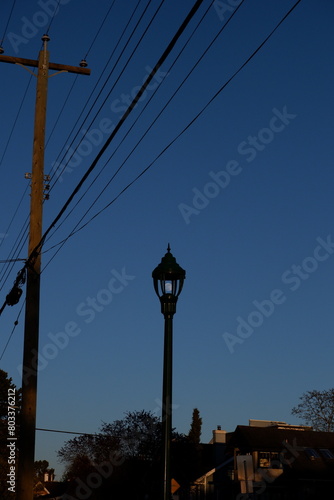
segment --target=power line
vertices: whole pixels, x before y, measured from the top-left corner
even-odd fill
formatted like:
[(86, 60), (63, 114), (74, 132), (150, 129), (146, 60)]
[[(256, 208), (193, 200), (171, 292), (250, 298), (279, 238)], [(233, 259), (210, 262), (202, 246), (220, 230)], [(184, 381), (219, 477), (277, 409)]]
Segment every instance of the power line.
[[(69, 197), (58, 214), (43, 235), (40, 241), (31, 252), (24, 267), (19, 273), (14, 283), (14, 287), (17, 287), (24, 277), (25, 269), (32, 265), (36, 260), (41, 252), (41, 250), (46, 238), (51, 230), (61, 218), (84, 183), (96, 166), (113, 139), (135, 107), (141, 97), (157, 72), (170, 54), (177, 42), (203, 2), (205, 0), (196, 0), (195, 3), (160, 57), (152, 70), (140, 88), (122, 117), (106, 141), (94, 160)], [(5, 301), (0, 311), (2, 313), (6, 305), (6, 301)]]
[(75, 435), (92, 436), (92, 437), (96, 436), (96, 434), (86, 433), (74, 432), (70, 431), (56, 430), (52, 429), (36, 428), (37, 431), (52, 432), (56, 433), (71, 434)]
[(197, 0), (195, 4), (181, 25), (154, 67), (140, 88), (122, 117), (110, 135), (86, 172), (83, 176), (70, 196), (54, 220), (44, 234), (41, 241), (35, 250), (36, 254), (44, 243), (45, 240), (51, 230), (57, 223), (65, 212), (77, 193), (78, 193), (82, 186), (93, 170), (94, 170), (100, 159), (134, 108), (157, 72), (169, 55), (188, 24), (204, 0)]
[(17, 258), (17, 259), (1, 260), (0, 259), (0, 263), (15, 262), (21, 261), (25, 261), (27, 259), (21, 258)]
[[(2, 156), (0, 160), (0, 166), (1, 166), (10, 143), (19, 118), (28, 90), (30, 86), (33, 74), (31, 75), (29, 80), (21, 102), (15, 119), (5, 146), (3, 152)], [(45, 148), (46, 148), (51, 137), (58, 123), (62, 113), (73, 89), (75, 84), (77, 80), (77, 74), (76, 77), (67, 96), (49, 136)], [(115, 2), (115, 0), (109, 8), (104, 18), (93, 39), (87, 52), (86, 56), (93, 46)], [(26, 194), (28, 187), (28, 185), (25, 189), (21, 199), (14, 213), (6, 231), (7, 234), (9, 230), (19, 209)], [(49, 33), (51, 26), (53, 20), (59, 8), (60, 1), (58, 0), (58, 4), (53, 13), (47, 32)], [(16, 0), (14, 0), (10, 15), (6, 26), (3, 39), (7, 30), (8, 26), (14, 7)], [(7, 263), (15, 261), (15, 259), (10, 259), (9, 256), (6, 260), (6, 264)], [(28, 217), (26, 220), (26, 231), (28, 231)], [(0, 243), (0, 248), (4, 241), (3, 239)], [(14, 247), (15, 243), (14, 244), (10, 253), (12, 252)]]
[[(13, 124), (8, 138), (0, 161), (0, 166), (1, 166), (10, 143), (20, 115), (22, 110), (23, 105), (27, 95), (28, 90), (30, 86), (33, 74), (31, 74), (24, 93), (20, 104)], [(24, 190), (23, 194), (11, 219), (7, 228), (6, 233), (7, 233), (12, 225), (20, 207), (26, 195), (28, 189), (28, 185)], [(8, 260), (12, 257), (14, 257), (14, 248), (16, 241), (22, 234), (21, 239), (24, 235), (23, 231), (28, 231), (28, 216), (25, 223), (11, 249), (7, 258)], [(1, 277), (0, 282), (4, 279)], [(0, 244), (0, 247), (3, 242), (3, 240)], [(2, 276), (5, 271), (5, 269), (2, 273)], [(8, 269), (8, 265), (6, 269)]]
[(0, 167), (2, 163), (8, 148), (10, 142), (19, 117), (29, 88), (32, 78), (33, 75), (31, 74), (22, 99), (17, 113), (13, 124), (9, 135), (2, 155), (0, 161)]
[[(302, 0), (298, 0), (288, 12), (279, 22), (266, 38), (238, 69), (220, 88), (200, 111), (188, 124), (156, 157), (135, 179), (131, 182), (109, 203), (92, 217), (89, 221), (79, 228), (77, 232), (79, 231), (111, 205), (122, 194), (146, 172), (177, 140), (187, 131), (221, 93), (227, 86), (255, 56), (267, 42), (285, 20), (288, 17), (301, 1)], [(169, 103), (179, 89), (177, 90), (167, 104)], [(142, 137), (134, 148), (134, 150), (142, 139)], [(187, 76), (186, 79), (193, 70), (193, 67), (191, 71)], [(125, 161), (131, 156), (129, 154)], [(243, 2), (237, 7), (239, 8)], [(183, 86), (184, 80), (181, 85)], [(157, 116), (159, 117), (161, 113)], [(102, 192), (106, 189), (104, 188)], [(146, 131), (144, 135), (146, 135)]]
[(24, 305), (25, 305), (25, 301), (24, 300), (21, 307), (16, 320), (15, 319), (14, 325), (6, 343), (0, 357), (0, 361), (1, 361), (6, 351), (10, 341), (19, 322), (20, 321), (18, 321), (23, 309)]
[(49, 35), (50, 29), (53, 22), (56, 14), (59, 9), (60, 0), (58, 0), (56, 8), (55, 8), (52, 16), (48, 27), (46, 33), (48, 35)]
[(103, 21), (102, 22), (89, 47), (85, 55), (84, 59), (87, 59), (88, 55), (92, 48), (94, 44), (104, 25), (114, 5), (116, 0), (113, 0), (113, 1), (104, 17)]
[[(116, 66), (138, 27), (144, 16), (148, 8), (151, 3), (151, 0), (149, 0), (134, 27), (131, 34), (128, 38), (124, 47), (121, 52), (121, 53), (108, 76), (107, 80), (100, 91), (98, 97), (101, 93), (108, 80), (110, 79), (113, 72)], [(130, 56), (127, 60), (116, 81), (117, 82), (132, 58), (139, 45), (153, 21), (162, 5), (165, 2), (162, 0), (160, 4), (156, 10), (148, 25), (144, 31), (135, 47)], [(135, 13), (141, 1), (139, 0), (135, 8), (118, 41), (118, 46)], [(89, 126), (90, 127), (97, 115), (101, 108), (101, 106), (99, 110), (95, 115)], [(88, 114), (90, 113), (93, 107), (96, 102), (97, 97), (90, 109)], [(14, 264), (13, 264), (7, 274), (6, 279), (8, 278), (9, 274), (12, 269)], [(116, 46), (113, 52), (114, 53), (117, 47)], [(116, 86), (114, 84), (111, 90)], [(108, 96), (110, 95), (111, 91), (109, 91)], [(105, 18), (102, 24), (103, 25), (106, 18)], [(96, 41), (96, 35), (94, 39)], [(87, 115), (85, 120), (87, 119), (88, 115)], [(28, 230), (28, 224), (26, 230)], [(8, 263), (7, 270), (9, 267)], [(110, 12), (110, 8), (108, 13)], [(92, 43), (90, 47), (92, 47)]]
[[(152, 24), (161, 7), (165, 0), (162, 0), (150, 21), (136, 45), (125, 64), (117, 79), (115, 81), (112, 87), (105, 98), (103, 102), (100, 106), (98, 111), (96, 112), (94, 117), (91, 121), (88, 127), (90, 128), (99, 113), (119, 80), (140, 44), (148, 30)], [(83, 195), (72, 209), (65, 219), (65, 221), (70, 214), (85, 195), (95, 181), (98, 176), (97, 176), (87, 189)], [(129, 41), (129, 39), (122, 52), (109, 75), (107, 80), (104, 85), (106, 84), (110, 77), (120, 57), (124, 51)], [(145, 10), (137, 23), (132, 33), (130, 38), (131, 38), (145, 12)], [(91, 105), (90, 112), (97, 100), (96, 98), (92, 106)], [(66, 164), (63, 168), (62, 173), (66, 167)], [(124, 137), (119, 145), (123, 143)], [(100, 173), (102, 172), (105, 166), (104, 166)], [(59, 226), (55, 231), (59, 230)], [(150, 5), (148, 4), (146, 8)], [(75, 151), (71, 154), (73, 155)]]
[[(28, 237), (29, 226), (28, 224), (29, 216), (27, 216), (23, 225), (15, 241), (10, 254), (9, 255), (7, 260), (11, 261), (10, 260), (14, 261), (21, 252), (26, 241), (27, 241)], [(3, 282), (2, 287), (1, 285), (0, 290), (3, 288), (14, 266), (14, 262), (11, 267), (8, 262), (8, 264), (3, 271), (0, 279), (0, 283)], [(14, 248), (15, 243), (16, 247)]]
[[(0, 160), (0, 166), (1, 166), (10, 143), (19, 118), (33, 75), (31, 74), (22, 99), (15, 119)], [(75, 79), (60, 111), (46, 143), (45, 148), (47, 148), (48, 143), (56, 127), (67, 102), (77, 80), (77, 74)], [(14, 252), (15, 241), (10, 251), (9, 255), (5, 262), (8, 266), (2, 272), (2, 277), (7, 270), (9, 270), (5, 278), (5, 282), (9, 275), (13, 267), (13, 266), (9, 269), (9, 264), (17, 261), (17, 259), (12, 258), (11, 252)], [(28, 189), (28, 185), (25, 189), (20, 201), (5, 232), (7, 234), (22, 203)], [(112, 4), (109, 8), (94, 38), (89, 47), (87, 54), (93, 46), (101, 29), (107, 18), (115, 1)], [(51, 27), (52, 22), (59, 8), (59, 0), (58, 0), (58, 4), (53, 13), (47, 32), (49, 32)], [(15, 0), (14, 1), (11, 12), (4, 32), (6, 32), (13, 9), (15, 4)], [(28, 230), (28, 221), (29, 217), (27, 217), (24, 227), (26, 233)], [(22, 228), (17, 238), (19, 238), (24, 228)], [(0, 248), (4, 241), (4, 238), (0, 243)], [(4, 277), (0, 278), (0, 282), (3, 281)]]
[[(244, 2), (246, 0), (242, 0), (241, 2), (231, 15), (205, 50), (170, 98), (147, 129), (119, 167), (94, 201), (79, 221), (75, 227), (77, 227), (83, 219), (95, 204), (122, 168), (127, 161), (132, 155), (141, 142), (157, 121), (185, 83), (198, 65), (232, 19)], [(100, 172), (99, 172), (90, 186), (93, 184), (108, 164), (126, 138), (156, 94), (158, 89), (156, 89), (134, 122), (120, 142), (112, 154), (105, 163)], [(211, 7), (210, 4), (200, 20), (174, 61), (168, 69), (167, 73), (169, 73), (174, 66), (202, 22)], [(77, 206), (83, 196), (82, 196), (75, 206)], [(73, 211), (75, 207), (73, 207), (71, 212)], [(85, 193), (86, 195), (88, 188)]]
[[(150, 164), (143, 169), (138, 175), (119, 192), (113, 199), (86, 222), (77, 229), (77, 227), (83, 219), (82, 217), (70, 234), (63, 240), (46, 251), (48, 251), (60, 246), (57, 251), (44, 268), (46, 268), (69, 238), (83, 229), (91, 222), (109, 207), (143, 175), (147, 172), (162, 155), (187, 131), (221, 93), (234, 79), (242, 70), (255, 56), (273, 35), (280, 26), (298, 5), (302, 0), (298, 0), (294, 5), (284, 16), (266, 38), (246, 60), (220, 88), (210, 99), (206, 104), (195, 116), (169, 143), (154, 159)], [(84, 216), (87, 214), (91, 207), (89, 207)], [(124, 165), (124, 161), (118, 170)], [(125, 161), (131, 156), (129, 154)], [(116, 176), (114, 174), (111, 180)], [(185, 77), (188, 78), (189, 74)], [(137, 147), (138, 143), (137, 144), (134, 149)], [(106, 189), (104, 188), (102, 192)]]
[[(95, 204), (119, 172), (152, 127), (175, 96), (192, 72), (209, 49), (213, 42), (208, 47), (178, 88), (162, 109), (158, 115), (145, 132), (113, 175), (109, 181), (104, 187), (98, 196), (86, 211), (74, 228), (74, 231), (80, 223)], [(161, 83), (154, 91), (134, 122), (123, 137), (112, 154), (105, 163), (98, 174), (97, 174), (93, 180), (71, 210), (55, 230), (52, 235), (53, 236), (75, 209), (104, 170), (112, 158), (120, 147), (148, 106), (156, 94), (161, 85)], [(167, 71), (168, 74), (174, 66), (202, 22), (208, 13), (212, 5), (210, 4), (195, 27), (174, 61), (170, 66)], [(215, 38), (215, 40), (234, 16), (245, 0), (243, 0), (221, 29)], [(61, 242), (64, 244), (66, 239)]]
[[(15, 211), (5, 231), (5, 233), (6, 235), (9, 231), (11, 227), (17, 213), (26, 195), (28, 188), (28, 186), (27, 186), (24, 191), (19, 202)], [(4, 241), (3, 239), (0, 243), (0, 249)]]
[(2, 39), (0, 40), (0, 44), (4, 41), (6, 33), (7, 33), (8, 26), (12, 16), (13, 11), (15, 6), (16, 0), (13, 0), (13, 2), (11, 10), (9, 15), (8, 18), (4, 31)]
[[(143, 175), (147, 172), (162, 155), (182, 136), (220, 94), (227, 86), (255, 56), (273, 35), (281, 25), (293, 11), (302, 0), (298, 0), (288, 12), (284, 16), (266, 38), (238, 69), (220, 88), (194, 118), (183, 129), (154, 159), (148, 166), (144, 169), (129, 183), (120, 191), (116, 197), (100, 210), (84, 224), (76, 230), (77, 224), (67, 238), (56, 245), (47, 250), (48, 251), (60, 245), (62, 245), (52, 257), (45, 267), (47, 267), (68, 239), (88, 225), (91, 222), (99, 215), (108, 208)], [(11, 339), (16, 326), (15, 324), (0, 359), (1, 360)], [(44, 234), (43, 241), (46, 239)], [(48, 431), (45, 429), (37, 429), (42, 430)], [(61, 431), (53, 431), (56, 432), (63, 432)], [(189, 74), (185, 77), (188, 78)], [(69, 433), (69, 431), (63, 431)]]
[[(9, 278), (9, 276), (13, 269), (17, 260), (17, 258), (11, 258), (13, 259), (8, 259), (6, 268), (3, 271), (3, 275), (1, 279), (3, 283), (0, 288), (1, 291), (5, 286), (6, 282)], [(18, 255), (20, 254), (24, 246), (28, 240), (28, 226), (25, 231), (22, 235), (19, 242), (17, 244), (16, 250), (15, 254)], [(18, 246), (21, 245), (20, 247)]]
[(62, 114), (75, 86), (77, 82), (78, 76), (79, 75), (75, 75), (75, 77), (70, 88), (66, 97), (60, 110), (53, 126), (46, 142), (45, 149), (46, 149), (55, 130), (57, 126)]
[[(90, 107), (83, 121), (67, 149), (71, 149), (73, 144), (83, 127), (102, 92), (115, 70), (123, 54), (130, 43), (152, 0), (149, 0), (144, 10), (128, 38), (122, 50), (105, 81)], [(89, 101), (97, 87), (98, 84), (106, 68), (117, 49), (141, 1), (139, 0), (123, 31), (120, 36), (117, 43), (112, 52), (107, 62), (99, 79), (86, 102), (86, 104), (80, 114), (69, 135), (71, 135), (78, 123)], [(57, 174), (57, 178), (54, 184), (50, 186), (50, 193), (53, 189), (55, 184), (61, 176), (81, 143), (79, 142), (74, 149), (64, 165), (60, 173)], [(108, 94), (108, 97), (126, 68), (131, 58), (131, 56), (124, 66), (114, 84)], [(96, 118), (102, 107), (101, 105), (99, 109), (95, 114), (93, 118), (87, 127), (90, 128)], [(61, 165), (67, 153), (64, 153), (60, 161)], [(51, 174), (51, 181), (57, 173)], [(55, 162), (58, 163), (59, 154)], [(105, 99), (103, 103), (104, 104), (106, 99)]]
[[(77, 82), (78, 76), (77, 74), (73, 82), (66, 98), (59, 112), (56, 120), (47, 140), (46, 144), (46, 148), (54, 132), (67, 103)], [(102, 29), (102, 28), (106, 21), (114, 5), (116, 0), (114, 0), (108, 10), (104, 17), (104, 18), (97, 31), (84, 57), (84, 60), (86, 60), (88, 55), (90, 51), (94, 45)], [(96, 85), (93, 90), (94, 91), (96, 87)]]

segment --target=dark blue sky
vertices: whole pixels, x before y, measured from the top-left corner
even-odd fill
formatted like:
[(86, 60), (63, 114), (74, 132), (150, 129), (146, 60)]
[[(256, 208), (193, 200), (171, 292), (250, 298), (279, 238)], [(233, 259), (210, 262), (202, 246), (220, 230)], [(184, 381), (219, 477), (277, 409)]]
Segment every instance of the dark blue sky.
[[(211, 6), (206, 0), (127, 122), (111, 144), (95, 172), (101, 174), (90, 187), (91, 177), (74, 201), (79, 203), (45, 243), (43, 257), (40, 344), (41, 366), (39, 380), (37, 427), (95, 433), (102, 423), (122, 418), (125, 412), (145, 409), (160, 413), (162, 376), (163, 319), (150, 275), (170, 244), (172, 252), (188, 274), (174, 321), (174, 425), (180, 433), (189, 431), (193, 407), (199, 408), (203, 421), (203, 441), (209, 441), (217, 424), (229, 431), (253, 418), (294, 422), (290, 411), (304, 391), (332, 387), (334, 264), (332, 125), (333, 115), (333, 4), (328, 0), (302, 0), (267, 42), (182, 135), (162, 155), (158, 156), (188, 125), (261, 44), (295, 3), (291, 0), (246, 0), (236, 12), (237, 1), (227, 0)], [(47, 139), (45, 172), (52, 174), (50, 200), (44, 204), (44, 228), (47, 228), (96, 156), (105, 140), (194, 3), (190, 0), (165, 2), (119, 79), (123, 67), (159, 4), (153, 1), (113, 73), (112, 68), (131, 30), (117, 47), (117, 41), (137, 2), (117, 0), (103, 24), (111, 2), (63, 1), (50, 26), (50, 61), (77, 66), (85, 56), (92, 72), (90, 77), (60, 74), (49, 79)], [(23, 173), (31, 171), (32, 136), (36, 78), (20, 67), (1, 63), (1, 220), (1, 259), (6, 259), (20, 234), (29, 211), (29, 193)], [(36, 59), (43, 35), (50, 23), (52, 2), (16, 2), (3, 43), (6, 55)], [(0, 362), (1, 366), (21, 386), (18, 367), (22, 362), (23, 312)], [(38, 432), (36, 459), (46, 459), (60, 471), (55, 452), (69, 436)], [(0, 350), (2, 354), (23, 301), (14, 308), (5, 310), (1, 318)], [(117, 197), (122, 190), (152, 163), (152, 167), (106, 209), (61, 247), (56, 245)], [(137, 146), (137, 144), (231, 15), (229, 23)], [(16, 263), (0, 285), (3, 301), (22, 264)], [(4, 31), (11, 8), (2, 5), (0, 32)], [(180, 51), (207, 8), (208, 13), (180, 55)], [(141, 2), (130, 27), (134, 26), (147, 2)], [(91, 211), (79, 221), (106, 186)], [(16, 257), (26, 258), (25, 243)], [(23, 200), (11, 225), (10, 222), (23, 195)], [(123, 167), (109, 185), (110, 179), (119, 167)]]

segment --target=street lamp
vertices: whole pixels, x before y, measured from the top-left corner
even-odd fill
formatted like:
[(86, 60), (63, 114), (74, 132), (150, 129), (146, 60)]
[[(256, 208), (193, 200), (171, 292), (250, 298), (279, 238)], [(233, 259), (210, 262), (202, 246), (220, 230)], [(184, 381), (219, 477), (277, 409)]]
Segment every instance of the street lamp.
[(172, 340), (173, 336), (172, 329), (173, 316), (176, 311), (176, 304), (179, 296), (182, 290), (185, 277), (185, 271), (177, 264), (176, 260), (170, 251), (170, 247), (168, 243), (167, 252), (159, 264), (152, 273), (154, 288), (156, 293), (160, 300), (161, 306), (161, 311), (164, 316), (165, 321), (164, 332), (164, 349), (163, 382), (162, 414), (163, 450), (163, 500), (171, 500), (171, 495), (170, 451), (172, 425)]

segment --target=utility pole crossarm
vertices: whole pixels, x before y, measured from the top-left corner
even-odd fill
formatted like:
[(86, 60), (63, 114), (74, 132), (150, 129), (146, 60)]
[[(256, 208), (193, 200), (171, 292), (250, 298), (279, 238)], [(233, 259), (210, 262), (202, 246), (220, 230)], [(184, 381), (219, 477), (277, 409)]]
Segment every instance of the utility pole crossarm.
[[(55, 63), (49, 63), (48, 65), (49, 69), (59, 71), (65, 71), (69, 73), (75, 73), (85, 75), (90, 75), (91, 71), (89, 68), (72, 66), (59, 64)], [(19, 64), (25, 66), (38, 67), (39, 60), (34, 60), (9, 56), (0, 55), (0, 62), (10, 63), (15, 64)]]

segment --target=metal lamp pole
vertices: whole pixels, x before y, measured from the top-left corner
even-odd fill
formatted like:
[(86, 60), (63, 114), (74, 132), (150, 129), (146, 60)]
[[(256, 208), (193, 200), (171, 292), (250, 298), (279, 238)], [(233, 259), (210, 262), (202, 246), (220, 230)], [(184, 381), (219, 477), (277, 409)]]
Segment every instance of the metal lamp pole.
[(152, 274), (155, 290), (160, 300), (162, 313), (165, 321), (164, 328), (164, 355), (163, 368), (162, 425), (163, 447), (163, 500), (171, 500), (171, 462), (170, 458), (171, 454), (172, 412), (172, 376), (173, 334), (173, 317), (176, 311), (176, 305), (178, 297), (181, 293), (185, 276), (185, 271), (177, 264), (175, 259), (170, 252), (170, 246), (168, 245), (167, 253), (162, 259), (160, 264), (155, 268)]

